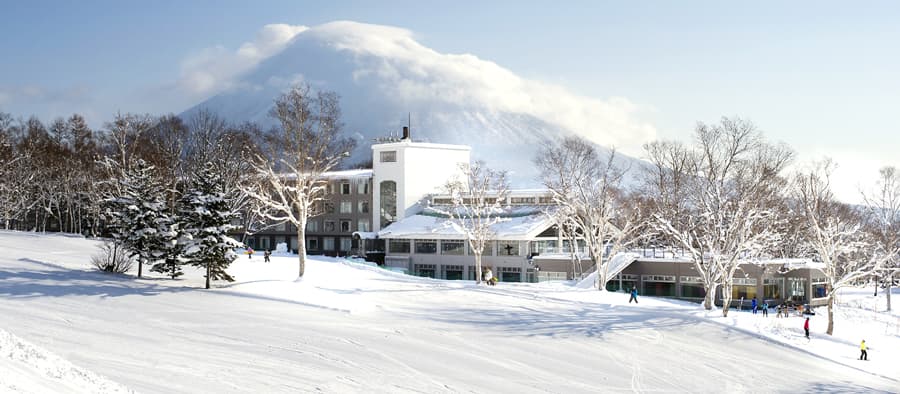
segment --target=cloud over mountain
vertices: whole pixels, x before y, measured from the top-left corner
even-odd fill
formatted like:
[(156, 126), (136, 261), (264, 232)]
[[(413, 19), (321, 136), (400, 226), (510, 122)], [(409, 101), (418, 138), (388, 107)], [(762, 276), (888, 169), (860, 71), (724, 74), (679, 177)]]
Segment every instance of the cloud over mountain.
[(545, 142), (566, 135), (579, 134), (603, 146), (613, 146), (627, 153), (638, 154), (641, 144), (656, 137), (654, 126), (639, 118), (640, 107), (625, 98), (594, 98), (576, 94), (562, 86), (523, 77), (495, 63), (470, 54), (450, 54), (438, 52), (419, 43), (411, 31), (396, 27), (339, 21), (308, 28), (303, 26), (267, 25), (253, 42), (248, 42), (235, 52), (212, 48), (186, 62), (185, 85), (193, 91), (221, 92), (187, 112), (207, 107), (234, 121), (250, 120), (273, 124), (267, 113), (274, 98), (293, 83), (303, 80), (318, 88), (333, 90), (341, 94), (346, 127), (364, 141), (406, 125), (407, 114), (411, 114), (415, 138), (434, 142), (463, 143), (475, 146), (474, 153), (488, 151), (499, 165), (522, 167), (529, 164), (534, 152)]

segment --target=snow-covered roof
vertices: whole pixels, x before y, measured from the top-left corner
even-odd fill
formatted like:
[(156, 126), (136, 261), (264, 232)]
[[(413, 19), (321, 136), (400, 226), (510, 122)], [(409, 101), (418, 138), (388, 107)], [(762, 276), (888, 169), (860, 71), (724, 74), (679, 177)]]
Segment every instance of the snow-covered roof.
[(414, 142), (408, 139), (399, 141), (372, 145), (373, 149), (380, 149), (396, 147), (407, 147), (431, 149), (441, 149), (464, 150), (471, 151), (472, 147), (465, 145), (441, 144), (436, 143)]
[(369, 178), (373, 177), (374, 172), (373, 169), (357, 169), (353, 170), (349, 170), (335, 171), (326, 172), (322, 174), (323, 177), (331, 179), (338, 178), (361, 178), (359, 177)]
[[(425, 209), (422, 213), (405, 218), (390, 225), (377, 233), (380, 238), (418, 239), (463, 239), (464, 235), (446, 216), (438, 214), (433, 209)], [(508, 240), (530, 240), (554, 224), (546, 214), (532, 206), (518, 206), (509, 208), (504, 214), (506, 221), (491, 225), (491, 229), (496, 235), (492, 238)]]
[(357, 231), (352, 233), (352, 236), (357, 237), (357, 236), (361, 239), (376, 239), (378, 234), (377, 232), (369, 232)]

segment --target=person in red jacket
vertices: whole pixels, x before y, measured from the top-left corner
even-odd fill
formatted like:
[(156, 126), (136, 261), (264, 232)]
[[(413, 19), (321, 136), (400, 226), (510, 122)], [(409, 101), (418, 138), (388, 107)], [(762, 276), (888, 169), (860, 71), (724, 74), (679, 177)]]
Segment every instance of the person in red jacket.
[(804, 329), (806, 338), (809, 339), (809, 319), (808, 316), (805, 320), (804, 325)]

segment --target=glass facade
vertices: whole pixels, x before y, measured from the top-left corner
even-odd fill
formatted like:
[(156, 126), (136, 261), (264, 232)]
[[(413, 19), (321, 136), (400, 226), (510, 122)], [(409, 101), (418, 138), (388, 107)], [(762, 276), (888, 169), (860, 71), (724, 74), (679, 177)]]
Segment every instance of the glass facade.
[(788, 299), (794, 302), (801, 303), (806, 301), (806, 290), (807, 280), (804, 278), (787, 278), (787, 293)]
[(498, 247), (498, 255), (511, 256), (515, 256), (519, 255), (519, 243), (516, 241), (500, 241)]
[(380, 185), (380, 201), (381, 223), (381, 228), (385, 227), (397, 220), (397, 207), (396, 182), (392, 181), (383, 181)]
[(465, 248), (465, 242), (462, 240), (441, 240), (441, 254), (446, 255), (463, 255)]
[(389, 253), (410, 253), (410, 240), (394, 239), (390, 239), (388, 245), (389, 249)]
[(415, 240), (415, 254), (437, 254), (437, 241), (435, 240), (417, 239), (419, 240)]
[(784, 278), (771, 278), (767, 279), (764, 279), (763, 292), (763, 299), (782, 299), (783, 294), (784, 282)]

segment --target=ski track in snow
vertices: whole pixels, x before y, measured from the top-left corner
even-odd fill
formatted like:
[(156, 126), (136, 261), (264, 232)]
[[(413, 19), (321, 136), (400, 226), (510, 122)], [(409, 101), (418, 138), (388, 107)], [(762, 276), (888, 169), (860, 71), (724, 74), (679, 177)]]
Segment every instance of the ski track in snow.
[[(765, 321), (735, 310), (725, 319), (699, 309), (696, 304), (644, 296), (638, 305), (629, 304), (625, 293), (604, 293), (560, 283), (522, 284), (501, 283), (494, 287), (413, 277), (341, 260), (313, 257), (302, 280), (295, 280), (296, 256), (274, 256), (271, 264), (241, 258), (229, 269), (239, 282), (198, 289), (203, 277), (189, 268), (178, 281), (152, 276), (141, 279), (95, 273), (85, 263), (97, 242), (70, 237), (0, 232), (0, 312), (2, 327), (30, 342), (48, 355), (46, 365), (81, 372), (61, 375), (68, 381), (44, 376), (41, 369), (5, 354), (12, 345), (0, 345), (0, 391), (49, 392), (129, 392), (125, 387), (71, 364), (85, 366), (141, 392), (410, 392), (433, 393), (480, 392), (550, 393), (601, 392), (698, 392), (848, 391), (895, 392), (900, 385), (897, 356), (880, 355), (892, 346), (892, 319), (882, 314), (877, 324), (866, 326), (867, 315), (846, 312), (842, 324), (863, 326), (884, 335), (865, 338), (875, 346), (865, 369), (856, 365), (852, 356), (826, 357), (821, 354), (853, 351), (855, 339), (823, 339), (816, 328), (811, 343), (805, 343), (798, 319)], [(54, 356), (37, 345), (63, 355), (73, 362)], [(71, 383), (81, 375), (87, 383)], [(787, 370), (790, 379), (776, 378)]]

